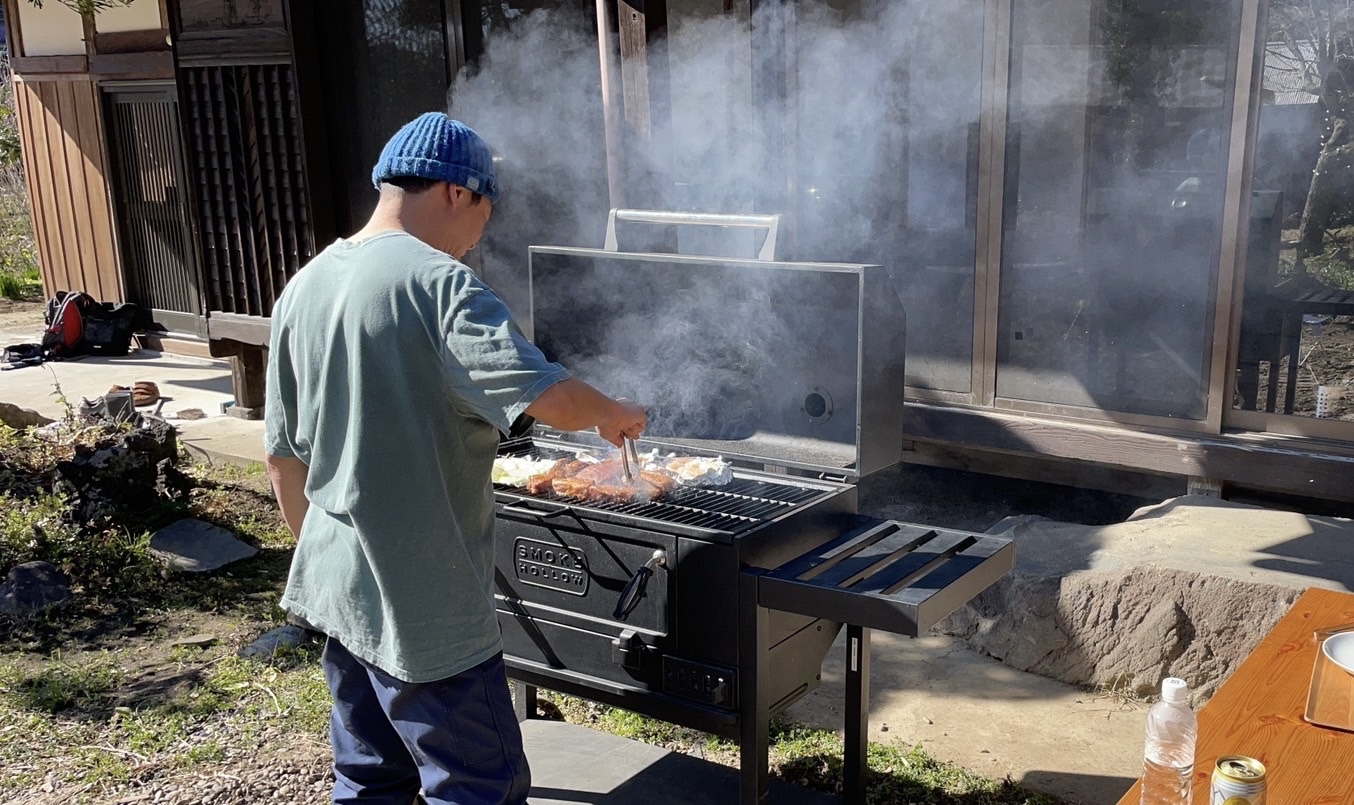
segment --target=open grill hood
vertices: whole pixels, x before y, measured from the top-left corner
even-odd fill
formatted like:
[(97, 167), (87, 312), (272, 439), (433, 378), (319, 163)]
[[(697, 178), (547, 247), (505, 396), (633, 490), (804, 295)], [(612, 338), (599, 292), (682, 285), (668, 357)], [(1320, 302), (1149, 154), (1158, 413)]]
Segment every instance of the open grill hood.
[(610, 395), (635, 398), (647, 406), (651, 417), (644, 444), (854, 479), (894, 465), (901, 457), (905, 322), (903, 309), (884, 268), (870, 265), (780, 262), (543, 246), (530, 248), (530, 334), (545, 354)]

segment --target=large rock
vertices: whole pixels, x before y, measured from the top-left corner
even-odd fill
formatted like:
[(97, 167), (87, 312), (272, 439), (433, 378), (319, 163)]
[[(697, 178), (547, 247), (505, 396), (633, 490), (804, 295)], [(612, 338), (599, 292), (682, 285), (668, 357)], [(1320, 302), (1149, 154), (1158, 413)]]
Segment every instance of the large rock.
[(1297, 575), (1298, 568), (1318, 561), (1329, 586), (1342, 588), (1348, 575), (1345, 546), (1354, 529), (1354, 523), (1185, 498), (1140, 511), (1125, 523), (1098, 527), (1054, 522), (1032, 517), (1009, 518), (990, 531), (1016, 540), (1017, 565), (1013, 572), (936, 626), (938, 631), (966, 639), (972, 647), (1017, 668), (1066, 682), (1147, 695), (1157, 692), (1161, 678), (1178, 675), (1189, 682), (1199, 702), (1210, 697), (1308, 587), (1323, 580)]
[(69, 504), (67, 515), (73, 522), (83, 523), (114, 519), (120, 510), (142, 511), (163, 497), (172, 498), (182, 494), (188, 486), (184, 477), (174, 466), (178, 448), (176, 432), (172, 426), (162, 420), (143, 416), (137, 427), (92, 447), (80, 446), (71, 460), (60, 462), (53, 473), (53, 490), (65, 496)]
[(0, 585), (0, 614), (23, 617), (35, 615), (47, 609), (59, 606), (71, 599), (70, 581), (59, 569), (47, 562), (37, 561), (18, 565), (11, 569), (4, 583)]
[(40, 427), (51, 424), (53, 420), (33, 410), (20, 407), (10, 403), (0, 402), (0, 422), (12, 428), (21, 429), (32, 427)]
[(188, 572), (208, 572), (238, 561), (250, 558), (258, 553), (257, 549), (239, 540), (232, 532), (204, 521), (189, 518), (178, 521), (158, 531), (150, 538), (150, 551), (172, 568)]
[(1199, 701), (1209, 698), (1301, 594), (1300, 590), (1273, 585), (1240, 581), (1145, 565), (1127, 572), (1083, 572), (1060, 579), (1040, 578), (1014, 572), (937, 626), (939, 631), (967, 639), (971, 646), (1015, 668), (1070, 683), (1116, 690), (1139, 696), (1155, 695), (1163, 678), (1176, 675), (1187, 680)]

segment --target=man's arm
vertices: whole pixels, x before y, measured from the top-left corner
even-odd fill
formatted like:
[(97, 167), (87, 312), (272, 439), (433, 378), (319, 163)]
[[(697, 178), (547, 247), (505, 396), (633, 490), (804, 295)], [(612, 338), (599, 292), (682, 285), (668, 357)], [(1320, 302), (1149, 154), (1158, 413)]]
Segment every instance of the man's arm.
[(636, 402), (627, 399), (613, 400), (588, 384), (575, 378), (569, 378), (550, 386), (525, 410), (528, 415), (549, 426), (567, 431), (584, 430), (595, 427), (602, 438), (616, 446), (621, 446), (623, 436), (635, 439), (641, 435), (647, 423), (645, 409)]
[(308, 509), (308, 500), (305, 495), (305, 487), (308, 476), (308, 466), (298, 458), (265, 455), (265, 465), (276, 497), (287, 525), (294, 536), (299, 540), (302, 525)]

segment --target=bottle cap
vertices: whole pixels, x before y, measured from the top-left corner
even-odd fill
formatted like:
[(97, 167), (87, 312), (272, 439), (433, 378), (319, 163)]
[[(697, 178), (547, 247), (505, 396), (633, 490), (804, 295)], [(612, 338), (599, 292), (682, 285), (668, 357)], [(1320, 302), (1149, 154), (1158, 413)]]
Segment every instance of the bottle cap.
[(1183, 703), (1187, 701), (1188, 695), (1188, 684), (1182, 679), (1172, 677), (1163, 680), (1161, 688), (1161, 696), (1163, 701), (1174, 704)]

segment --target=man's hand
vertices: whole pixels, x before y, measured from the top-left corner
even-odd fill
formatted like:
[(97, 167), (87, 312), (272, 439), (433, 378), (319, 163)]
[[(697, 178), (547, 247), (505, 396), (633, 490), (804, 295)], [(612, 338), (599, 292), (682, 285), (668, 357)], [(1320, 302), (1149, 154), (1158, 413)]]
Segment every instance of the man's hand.
[(632, 400), (622, 398), (614, 401), (616, 409), (614, 419), (598, 425), (597, 430), (601, 438), (621, 448), (623, 437), (638, 439), (645, 429), (647, 422), (647, 413), (643, 406)]
[(595, 428), (601, 437), (616, 446), (621, 446), (623, 437), (639, 438), (648, 422), (644, 407), (631, 400), (613, 400), (583, 381), (571, 377), (553, 385), (543, 393), (527, 408), (526, 413), (538, 421), (555, 428), (568, 431), (577, 431)]

